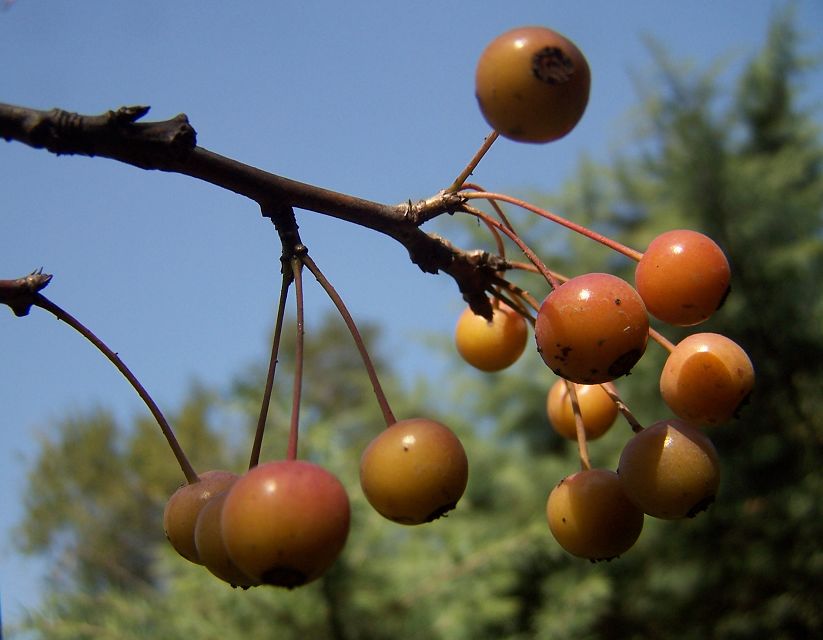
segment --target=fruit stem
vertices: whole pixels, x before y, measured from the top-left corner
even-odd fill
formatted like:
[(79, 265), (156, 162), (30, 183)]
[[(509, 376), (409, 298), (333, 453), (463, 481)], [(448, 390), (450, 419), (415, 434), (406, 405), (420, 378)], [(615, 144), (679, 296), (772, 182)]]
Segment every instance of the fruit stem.
[(456, 193), (463, 185), (468, 178), (473, 172), (486, 153), (499, 136), (498, 132), (493, 130), (484, 140), (484, 142), (463, 170), (449, 187), (445, 191), (445, 193)]
[(538, 207), (523, 200), (509, 195), (489, 192), (473, 192), (462, 194), (466, 199), (500, 200), (520, 207), (568, 228), (573, 231), (602, 244), (618, 252), (635, 261), (639, 261), (643, 254), (614, 240), (556, 214)]
[(669, 353), (673, 352), (675, 348), (675, 344), (670, 341), (657, 331), (656, 329), (650, 328), (649, 332), (649, 336), (661, 346), (666, 349)]
[(113, 351), (88, 328), (66, 311), (41, 294), (36, 292), (33, 297), (33, 304), (51, 313), (59, 320), (64, 322), (74, 329), (95, 346), (118, 370), (129, 382), (143, 401), (157, 422), (171, 449), (188, 483), (192, 484), (198, 481), (199, 477), (189, 461), (178, 441), (170, 425), (157, 405), (143, 386), (117, 354)]
[(591, 465), (588, 453), (587, 439), (578, 398), (576, 391), (575, 384), (569, 381), (564, 379), (571, 403), (575, 421), (576, 434), (581, 465), (581, 470), (591, 470)]
[(283, 270), (282, 281), (279, 298), (271, 353), (262, 402), (252, 447), (249, 464), (249, 469), (258, 466), (262, 444), (272, 392), (285, 312), (285, 306), (287, 301), (289, 289), (294, 278), (290, 267)]
[(553, 274), (540, 259), (519, 236), (518, 234), (477, 208), (463, 204), (459, 209), (477, 217), (488, 225), (492, 226), (501, 231), (511, 239), (534, 265), (538, 271), (547, 281), (553, 290), (560, 284)]
[(292, 403), (292, 409), (286, 459), (293, 462), (297, 457), (297, 452), (300, 406), (302, 391), (303, 365), (304, 355), (304, 308), (302, 274), (303, 264), (300, 257), (294, 255), (291, 260), (292, 274), (294, 281), (296, 297), (296, 313), (295, 364)]
[(374, 366), (362, 337), (352, 317), (338, 293), (308, 254), (302, 254), (301, 259), (305, 265), (315, 277), (335, 305), (350, 332), (362, 359), (387, 427), (396, 423), (396, 419), (391, 409), (387, 398), (382, 388)]
[(606, 392), (613, 401), (620, 412), (629, 424), (631, 427), (633, 432), (637, 433), (643, 430), (643, 427), (627, 406), (619, 395), (615, 386), (612, 382), (607, 382), (600, 385), (602, 389)]

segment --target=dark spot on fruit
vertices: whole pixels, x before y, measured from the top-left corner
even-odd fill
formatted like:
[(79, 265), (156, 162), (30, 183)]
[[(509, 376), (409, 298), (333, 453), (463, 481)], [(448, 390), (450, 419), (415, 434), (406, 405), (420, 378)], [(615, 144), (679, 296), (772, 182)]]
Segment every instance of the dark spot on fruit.
[(618, 298), (614, 300), (615, 304), (615, 305), (620, 306), (621, 304), (621, 299)]
[(643, 352), (638, 349), (634, 349), (625, 353), (614, 360), (607, 370), (610, 376), (617, 377), (628, 374), (632, 368), (639, 360)]
[(438, 519), (442, 517), (446, 517), (447, 513), (453, 510), (456, 506), (456, 501), (453, 501), (434, 510), (424, 521), (425, 523), (431, 522)]
[(568, 82), (574, 71), (574, 65), (571, 59), (565, 54), (561, 48), (547, 46), (535, 53), (532, 59), (532, 73), (535, 78), (550, 85), (556, 85)]
[(261, 577), (261, 582), (268, 585), (284, 587), (290, 589), (300, 586), (306, 583), (307, 576), (301, 571), (288, 567), (275, 567), (264, 572)]
[(691, 518), (708, 509), (715, 500), (715, 496), (711, 495), (704, 498), (696, 504), (687, 512), (686, 517)]

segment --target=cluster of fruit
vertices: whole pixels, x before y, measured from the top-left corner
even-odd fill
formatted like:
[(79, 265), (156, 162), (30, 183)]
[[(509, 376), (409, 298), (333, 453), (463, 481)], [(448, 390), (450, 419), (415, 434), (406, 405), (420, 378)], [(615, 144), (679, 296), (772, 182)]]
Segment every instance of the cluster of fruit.
[[(164, 531), (175, 550), (186, 559), (206, 567), (214, 575), (232, 585), (245, 588), (265, 584), (293, 588), (311, 582), (327, 572), (342, 550), (349, 532), (350, 508), (347, 493), (339, 480), (321, 466), (303, 460), (291, 459), (260, 463), (241, 476), (222, 470), (200, 473), (199, 480), (182, 485), (170, 498), (164, 512)], [(360, 468), (361, 487), (370, 504), (383, 516), (400, 524), (413, 525), (433, 521), (454, 508), (466, 488), (468, 477), (468, 458), (458, 438), (445, 426), (430, 419), (409, 419), (399, 421), (382, 431), (363, 452)]]
[[(464, 181), (498, 135), (525, 142), (549, 142), (568, 134), (582, 117), (589, 98), (590, 74), (587, 62), (575, 45), (551, 29), (528, 27), (507, 32), (491, 43), (479, 58), (475, 91), (481, 111), (494, 130), (472, 162), (446, 192), (461, 198), (457, 210), (482, 218), (495, 235), (502, 253), (501, 232), (521, 248), (533, 264), (522, 266), (543, 274), (552, 290), (541, 304), (500, 275), (493, 289), (492, 313), (487, 319), (467, 308), (456, 325), (457, 350), (468, 363), (484, 371), (499, 371), (516, 362), (527, 346), (529, 321), (533, 324), (537, 348), (547, 366), (561, 378), (548, 395), (548, 415), (558, 433), (578, 441), (582, 470), (563, 479), (551, 492), (546, 506), (549, 526), (556, 539), (569, 553), (594, 560), (612, 559), (632, 546), (641, 532), (645, 514), (661, 518), (694, 516), (714, 499), (719, 479), (718, 453), (700, 427), (728, 421), (751, 390), (755, 373), (744, 351), (725, 336), (699, 332), (673, 346), (650, 327), (649, 315), (676, 326), (691, 326), (706, 320), (722, 303), (729, 289), (730, 267), (720, 247), (700, 233), (678, 229), (657, 237), (642, 254), (508, 196), (488, 193)], [(163, 517), (167, 539), (182, 556), (205, 567), (230, 584), (246, 588), (263, 583), (293, 588), (319, 578), (334, 562), (349, 536), (350, 500), (340, 482), (321, 466), (300, 461), (292, 448), (287, 459), (259, 464), (254, 459), (245, 475), (213, 470), (192, 478), (170, 498)], [(368, 501), (383, 517), (410, 526), (432, 521), (454, 508), (468, 485), (467, 455), (455, 434), (439, 422), (423, 418), (396, 421), (386, 407), (387, 428), (365, 449), (360, 462), (361, 487)], [(635, 287), (612, 274), (592, 273), (566, 279), (548, 270), (517, 234), (497, 203), (509, 201), (566, 225), (637, 260)], [(677, 417), (642, 428), (625, 407), (611, 381), (628, 373), (644, 353), (650, 336), (671, 351), (660, 379), (661, 395)], [(628, 417), (635, 433), (623, 450), (617, 471), (590, 468), (586, 443), (607, 431), (620, 410)], [(500, 215), (500, 222), (469, 205), (472, 199), (486, 199)]]
[[(702, 427), (724, 423), (733, 417), (753, 389), (754, 367), (744, 350), (727, 337), (714, 333), (694, 333), (674, 346), (649, 326), (649, 315), (673, 326), (690, 327), (707, 320), (723, 303), (730, 289), (730, 266), (721, 248), (707, 236), (690, 230), (673, 230), (656, 237), (642, 254), (569, 223), (572, 228), (637, 260), (634, 286), (610, 273), (589, 273), (565, 280), (536, 263), (537, 271), (545, 274), (552, 290), (539, 306), (514, 288), (505, 291), (514, 305), (496, 301), (491, 320), (465, 310), (457, 324), (455, 336), (458, 353), (470, 364), (483, 371), (500, 371), (517, 361), (527, 345), (527, 319), (533, 323), (537, 349), (546, 365), (560, 377), (547, 394), (547, 411), (550, 423), (561, 436), (579, 441), (582, 469), (561, 480), (547, 498), (547, 519), (554, 538), (571, 554), (595, 561), (611, 559), (630, 549), (640, 535), (645, 515), (671, 520), (696, 515), (713, 501), (720, 482), (718, 454)], [(492, 43), (482, 55), (477, 74), (477, 98), (485, 118), (501, 135), (524, 142), (547, 142), (567, 134), (582, 116), (589, 94), (589, 71), (584, 57), (573, 43), (549, 29), (531, 27), (507, 32)], [(644, 429), (623, 405), (611, 381), (630, 372), (644, 353), (650, 336), (670, 352), (660, 377), (660, 392), (676, 418), (661, 420)], [(623, 450), (616, 471), (591, 468), (585, 443), (604, 435), (623, 408), (635, 432)], [(537, 315), (533, 317), (526, 309), (531, 304)], [(504, 218), (510, 238), (514, 231)]]

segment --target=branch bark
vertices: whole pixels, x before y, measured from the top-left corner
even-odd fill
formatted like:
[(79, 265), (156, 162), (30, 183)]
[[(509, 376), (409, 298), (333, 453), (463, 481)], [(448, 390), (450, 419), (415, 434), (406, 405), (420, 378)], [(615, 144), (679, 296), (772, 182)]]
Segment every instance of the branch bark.
[(444, 272), (455, 280), (464, 298), (476, 312), (491, 318), (491, 309), (486, 294), (508, 265), (504, 259), (482, 251), (466, 251), (456, 248), (444, 238), (423, 231), (419, 226), (440, 215), (458, 210), (464, 202), (462, 195), (444, 190), (425, 200), (414, 203), (408, 201), (395, 205), (379, 203), (289, 179), (220, 155), (197, 145), (195, 131), (184, 113), (166, 121), (140, 122), (150, 107), (130, 106), (98, 115), (82, 115), (58, 109), (44, 111), (0, 103), (0, 137), (62, 155), (77, 155), (105, 157), (144, 169), (178, 173), (202, 180), (244, 196), (256, 202), (265, 216), (284, 207), (294, 207), (334, 217), (390, 236), (406, 248), (413, 263), (426, 273)]

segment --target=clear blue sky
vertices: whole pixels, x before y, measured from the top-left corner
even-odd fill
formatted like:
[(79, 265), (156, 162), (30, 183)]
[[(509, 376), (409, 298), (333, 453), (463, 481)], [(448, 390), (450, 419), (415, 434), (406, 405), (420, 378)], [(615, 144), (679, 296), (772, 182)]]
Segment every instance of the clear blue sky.
[[(762, 0), (694, 0), (690, 2), (584, 0), (364, 2), (228, 2), (224, 1), (52, 2), (17, 1), (0, 15), (0, 101), (45, 109), (56, 107), (91, 114), (130, 104), (151, 104), (150, 119), (188, 113), (203, 147), (277, 173), (390, 204), (431, 195), (451, 181), (488, 132), (473, 99), (473, 65), (486, 42), (505, 29), (525, 24), (545, 24), (573, 38), (588, 57), (593, 75), (592, 99), (584, 120), (568, 138), (547, 147), (498, 142), (475, 174), (478, 181), (497, 190), (555, 189), (572, 174), (581, 152), (603, 160), (625, 138), (625, 113), (637, 101), (631, 75), (649, 69), (646, 34), (661, 40), (675, 58), (702, 64), (726, 55), (733, 68), (752, 54), (763, 40), (769, 17), (781, 2)], [(217, 386), (266, 353), (279, 270), (277, 238), (252, 202), (185, 177), (143, 171), (106, 160), (55, 156), (16, 144), (0, 143), (0, 278), (18, 277), (40, 266), (56, 276), (46, 293), (89, 325), (123, 357), (165, 409), (175, 407), (194, 378)], [(125, 419), (145, 411), (136, 396), (105, 360), (66, 327), (37, 310), (24, 320), (0, 309), (0, 392), (2, 447), (0, 451), (0, 591), (6, 622), (34, 603), (45, 567), (15, 552), (13, 526), (20, 519), (26, 468), (36, 454), (38, 435), (65, 413), (104, 404)], [(421, 274), (394, 241), (310, 213), (298, 212), (304, 241), (349, 304), (356, 319), (377, 321), (386, 326), (386, 343), (407, 375), (423, 374), (435, 359), (419, 341), (426, 332), (450, 333), (462, 301), (450, 279)], [(821, 0), (798, 2), (799, 24), (811, 31), (823, 24)], [(309, 315), (330, 307), (319, 291), (308, 291)]]

